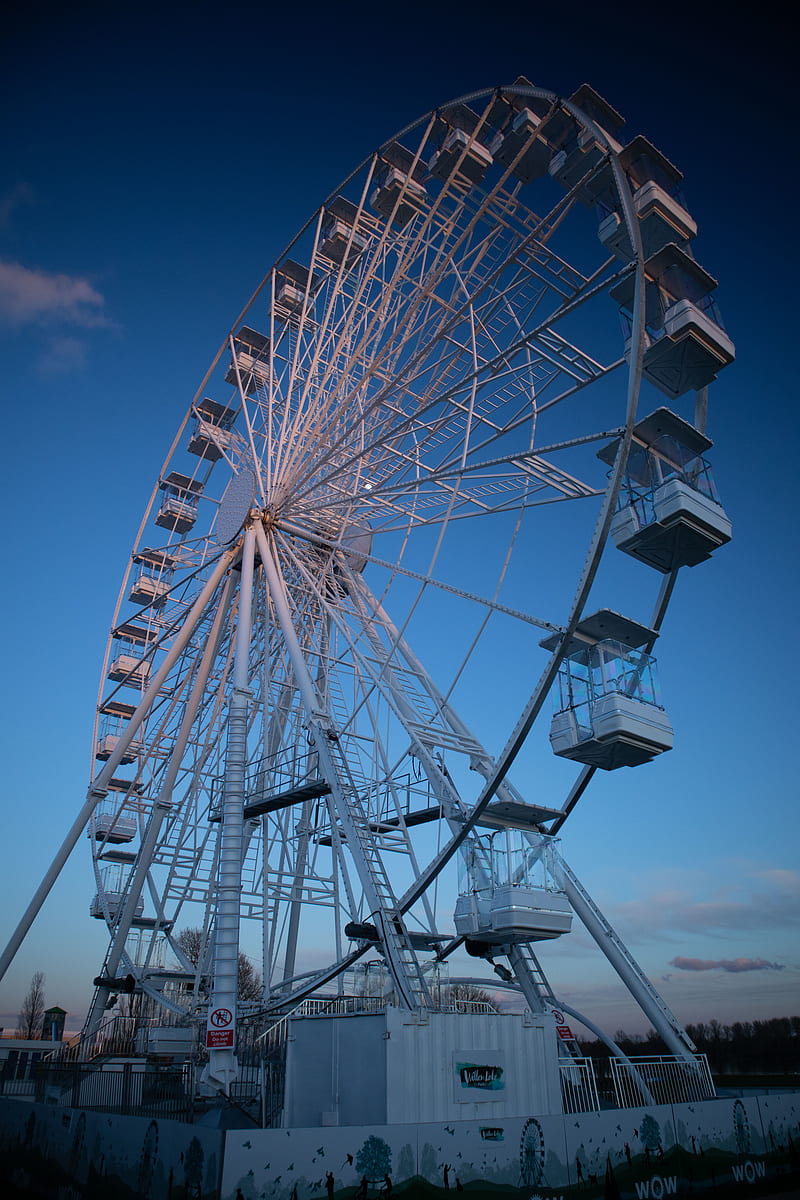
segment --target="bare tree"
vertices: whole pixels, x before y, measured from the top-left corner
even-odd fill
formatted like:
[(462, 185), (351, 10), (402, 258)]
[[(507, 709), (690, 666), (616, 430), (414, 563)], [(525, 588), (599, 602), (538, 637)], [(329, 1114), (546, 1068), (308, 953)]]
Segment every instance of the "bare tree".
[(446, 990), (446, 1002), (463, 1011), (470, 1011), (471, 1005), (484, 1004), (490, 1006), (495, 1013), (500, 1011), (497, 1002), (490, 992), (479, 986), (468, 983), (453, 983)]
[(45, 974), (37, 970), (32, 977), (27, 994), (23, 1000), (18, 1019), (17, 1037), (28, 1039), (41, 1039), (45, 1002), (45, 995), (44, 990)]
[[(262, 983), (261, 976), (244, 953), (240, 952), (238, 958), (238, 999), (244, 1001), (261, 999), (262, 993)], [(197, 927), (187, 927), (178, 933), (176, 942), (193, 965), (197, 966), (204, 948), (203, 931)]]
[(198, 927), (186, 927), (178, 933), (176, 940), (178, 946), (194, 966), (197, 966), (203, 949), (203, 931)]
[(240, 952), (238, 960), (238, 1000), (243, 1001), (260, 1000), (262, 996), (262, 981), (260, 973), (256, 970), (246, 955)]

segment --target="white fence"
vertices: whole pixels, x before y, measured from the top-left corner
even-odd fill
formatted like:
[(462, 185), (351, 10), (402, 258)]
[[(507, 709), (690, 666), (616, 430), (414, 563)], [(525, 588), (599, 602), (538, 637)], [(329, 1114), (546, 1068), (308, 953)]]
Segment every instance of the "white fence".
[(609, 1064), (618, 1107), (625, 1108), (651, 1103), (657, 1104), (693, 1102), (714, 1098), (715, 1092), (706, 1056), (700, 1053), (690, 1060), (672, 1056), (655, 1056), (631, 1058), (627, 1061), (611, 1057)]
[(625, 1060), (613, 1057), (601, 1059), (583, 1058), (559, 1058), (561, 1091), (565, 1113), (599, 1111), (603, 1107), (629, 1108), (653, 1104), (693, 1102), (714, 1098), (715, 1092), (706, 1056), (701, 1054), (689, 1060), (673, 1056), (650, 1056), (632, 1057)]
[(565, 1113), (599, 1111), (600, 1105), (592, 1058), (559, 1058), (559, 1064), (562, 1099)]

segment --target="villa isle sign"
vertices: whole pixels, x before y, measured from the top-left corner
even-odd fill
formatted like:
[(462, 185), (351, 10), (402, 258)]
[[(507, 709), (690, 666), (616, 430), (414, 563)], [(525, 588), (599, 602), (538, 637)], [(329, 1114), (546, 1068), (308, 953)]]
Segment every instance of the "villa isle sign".
[(498, 1098), (497, 1093), (506, 1089), (506, 1079), (504, 1054), (496, 1049), (487, 1049), (479, 1050), (473, 1049), (457, 1051), (453, 1054), (453, 1070), (455, 1078), (455, 1097), (456, 1102), (477, 1101), (490, 1101)]

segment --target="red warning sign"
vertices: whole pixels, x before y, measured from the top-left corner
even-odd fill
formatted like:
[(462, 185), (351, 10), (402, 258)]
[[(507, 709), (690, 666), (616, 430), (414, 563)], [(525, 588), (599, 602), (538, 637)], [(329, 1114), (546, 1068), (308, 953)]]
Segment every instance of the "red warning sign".
[(234, 1044), (234, 1029), (224, 1030), (207, 1029), (206, 1038), (206, 1048), (233, 1048)]
[(206, 1048), (234, 1048), (235, 1026), (234, 1013), (226, 1007), (218, 1007), (210, 1011), (207, 1019)]
[(551, 1011), (556, 1024), (556, 1030), (560, 1039), (565, 1040), (573, 1040), (573, 1034), (568, 1024), (566, 1024), (564, 1014), (556, 1009)]

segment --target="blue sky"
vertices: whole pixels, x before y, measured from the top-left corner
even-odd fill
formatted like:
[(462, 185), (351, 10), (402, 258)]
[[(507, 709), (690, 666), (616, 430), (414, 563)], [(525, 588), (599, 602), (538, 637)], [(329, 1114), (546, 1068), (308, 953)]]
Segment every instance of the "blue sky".
[[(586, 79), (685, 171), (685, 198), (699, 225), (696, 256), (720, 281), (718, 300), (739, 357), (711, 390), (713, 465), (736, 539), (712, 561), (684, 574), (658, 648), (664, 694), (676, 732), (676, 750), (648, 768), (598, 778), (564, 830), (565, 855), (683, 1020), (737, 1020), (797, 1013), (800, 975), (797, 792), (793, 762), (796, 652), (791, 615), (797, 584), (794, 486), (798, 446), (790, 321), (796, 239), (789, 195), (788, 55), (760, 30), (732, 26), (730, 16), (652, 29), (635, 8), (573, 7), (563, 19), (523, 5), (445, 10), (405, 4), (392, 20), (374, 6), (307, 6), (297, 18), (238, 7), (156, 10), (144, 5), (122, 16), (85, 3), (77, 13), (40, 7), (19, 18), (6, 47), (2, 78), (8, 122), (0, 172), (0, 347), (3, 365), (5, 547), (3, 737), (2, 942), (48, 864), (85, 792), (98, 673), (116, 594), (143, 507), (179, 419), (244, 301), (311, 211), (380, 142), (431, 107), (477, 88), (511, 82), (519, 73), (566, 96)], [(47, 972), (47, 997), (81, 1020), (104, 949), (101, 928), (87, 916), (93, 888), (88, 846), (80, 845), (0, 991), (0, 1024), (11, 1027), (32, 971)], [(585, 937), (578, 933), (542, 954), (558, 994), (611, 1028), (641, 1026)]]

